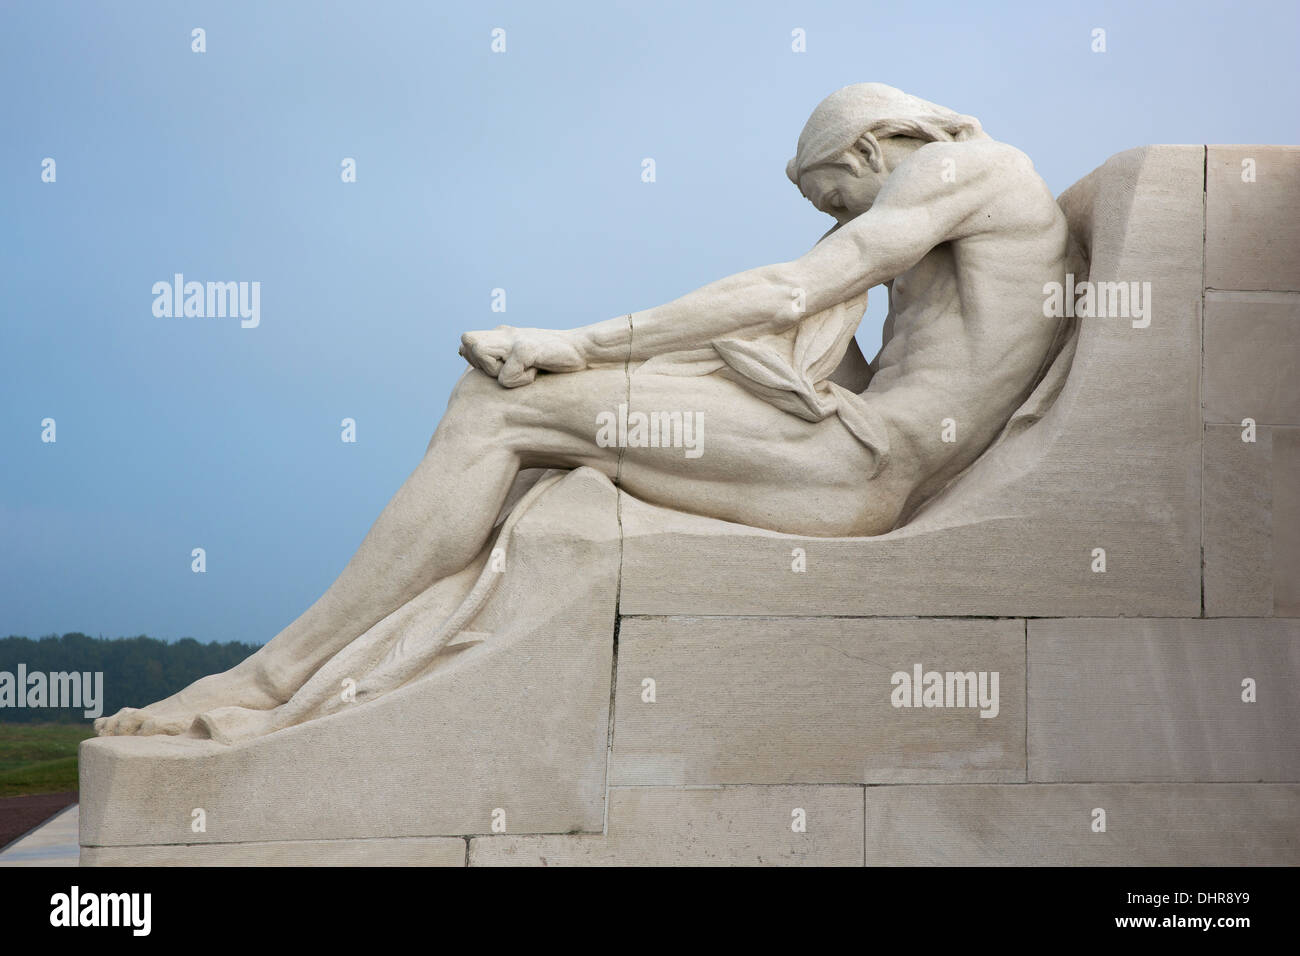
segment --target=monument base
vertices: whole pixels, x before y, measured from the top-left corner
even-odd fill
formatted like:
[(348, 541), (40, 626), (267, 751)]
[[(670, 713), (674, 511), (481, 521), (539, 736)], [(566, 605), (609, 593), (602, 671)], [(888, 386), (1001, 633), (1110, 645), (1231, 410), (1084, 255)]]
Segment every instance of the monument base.
[[(1149, 147), (1120, 154), (1060, 197), (1072, 229), (1089, 252), (1090, 282), (1151, 283), (1149, 326), (1110, 316), (1082, 320), (1068, 377), (1051, 407), (1009, 432), (902, 529), (876, 538), (826, 539), (782, 535), (635, 503), (590, 469), (572, 472), (518, 522), (512, 559), (520, 561), (434, 673), (373, 701), (236, 745), (177, 738), (100, 738), (81, 745), (81, 841), (86, 865), (412, 864), (423, 865), (729, 864), (1300, 865), (1300, 439), (1300, 403), (1293, 381), (1300, 322), (1300, 149), (1285, 147)], [(1247, 158), (1258, 178), (1239, 177)]]

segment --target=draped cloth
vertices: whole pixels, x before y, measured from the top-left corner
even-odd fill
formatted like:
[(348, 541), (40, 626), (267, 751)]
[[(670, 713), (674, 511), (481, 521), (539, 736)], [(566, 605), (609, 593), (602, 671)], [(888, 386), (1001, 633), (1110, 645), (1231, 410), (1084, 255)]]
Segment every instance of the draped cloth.
[(568, 473), (534, 470), (521, 474), (488, 540), (469, 566), (436, 582), (352, 640), (325, 663), (286, 702), (269, 711), (227, 706), (197, 715), (190, 733), (231, 744), (336, 713), (373, 699), (430, 673), (462, 648), (490, 636), (473, 630), (474, 621), (503, 576), (493, 562), (494, 551), (508, 554), (517, 523)]
[(889, 438), (883, 422), (858, 395), (829, 379), (843, 360), (866, 310), (867, 295), (865, 291), (851, 299), (807, 317), (785, 332), (752, 338), (727, 338), (714, 341), (708, 348), (667, 354), (646, 361), (636, 370), (664, 374), (689, 375), (720, 374), (740, 384), (762, 400), (807, 421), (817, 422), (837, 414), (851, 433), (874, 454), (874, 467), (863, 479), (872, 478), (889, 459)]

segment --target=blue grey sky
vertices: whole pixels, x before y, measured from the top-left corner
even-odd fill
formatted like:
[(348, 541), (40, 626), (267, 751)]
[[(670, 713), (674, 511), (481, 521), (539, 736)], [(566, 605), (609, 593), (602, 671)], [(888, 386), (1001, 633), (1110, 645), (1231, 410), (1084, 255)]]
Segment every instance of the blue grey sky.
[[(1300, 127), (1295, 60), (1300, 4), (1286, 3), (1044, 3), (684, 2), (620, 3), (6, 2), (0, 15), (0, 294), (4, 317), (0, 365), (0, 634), (89, 633), (264, 642), (308, 606), (335, 578), (387, 500), (419, 460), (463, 365), (456, 352), (461, 331), (498, 325), (573, 327), (658, 304), (731, 272), (799, 256), (830, 225), (783, 176), (801, 126), (821, 97), (848, 83), (877, 80), (980, 118), (990, 135), (1024, 149), (1057, 194), (1116, 152), (1147, 143), (1297, 143)], [(179, 272), (194, 280), (261, 282), (261, 325), (244, 330), (237, 319), (155, 318), (151, 287)], [(886, 301), (876, 294), (858, 338), (874, 355)], [(507, 289), (507, 314), (490, 312), (492, 288)], [(192, 548), (207, 549), (207, 573), (191, 573)], [(343, 157), (356, 158), (357, 183), (340, 182)], [(357, 443), (339, 440), (344, 417), (357, 420)], [(57, 443), (41, 442), (42, 419), (57, 420)], [(491, 30), (506, 29), (506, 53), (491, 52)], [(192, 28), (206, 30), (206, 53), (191, 52)], [(644, 157), (655, 159), (657, 182), (641, 182)], [(806, 30), (807, 52), (791, 51), (793, 29)], [(56, 182), (41, 181), (44, 158), (56, 160)], [(1106, 30), (1106, 52), (1092, 52), (1094, 28)]]

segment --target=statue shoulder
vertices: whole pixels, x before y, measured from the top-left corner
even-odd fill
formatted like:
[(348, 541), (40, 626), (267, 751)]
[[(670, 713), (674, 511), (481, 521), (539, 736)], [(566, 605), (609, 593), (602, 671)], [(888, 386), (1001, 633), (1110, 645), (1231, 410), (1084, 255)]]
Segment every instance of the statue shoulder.
[(930, 142), (921, 147), (899, 166), (897, 172), (922, 173), (928, 175), (938, 172), (961, 181), (963, 171), (968, 179), (973, 175), (1000, 172), (1036, 174), (1032, 161), (1022, 150), (1008, 144), (989, 139)]
[(996, 206), (1002, 211), (999, 221), (1051, 218), (1059, 212), (1050, 190), (1035, 169), (1031, 160), (1024, 152), (1008, 144), (986, 139), (967, 141), (926, 143), (897, 167), (881, 194), (888, 202), (914, 206), (938, 204), (985, 208)]
[(1027, 156), (1013, 147), (991, 140), (930, 142), (918, 148), (891, 172), (877, 200), (878, 207), (910, 209), (936, 206), (959, 208), (982, 206), (1023, 190), (1018, 187), (1038, 178)]

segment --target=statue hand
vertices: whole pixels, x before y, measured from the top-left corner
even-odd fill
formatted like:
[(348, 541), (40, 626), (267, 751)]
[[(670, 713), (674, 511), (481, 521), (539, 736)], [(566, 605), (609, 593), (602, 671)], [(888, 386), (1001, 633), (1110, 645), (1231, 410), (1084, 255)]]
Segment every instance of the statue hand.
[(474, 331), (463, 334), (459, 352), (468, 362), (506, 387), (516, 387), (532, 383), (538, 370), (557, 372), (579, 371), (587, 367), (585, 356), (570, 335), (564, 332), (538, 329), (520, 329), (507, 326), (501, 326), (489, 331)]

